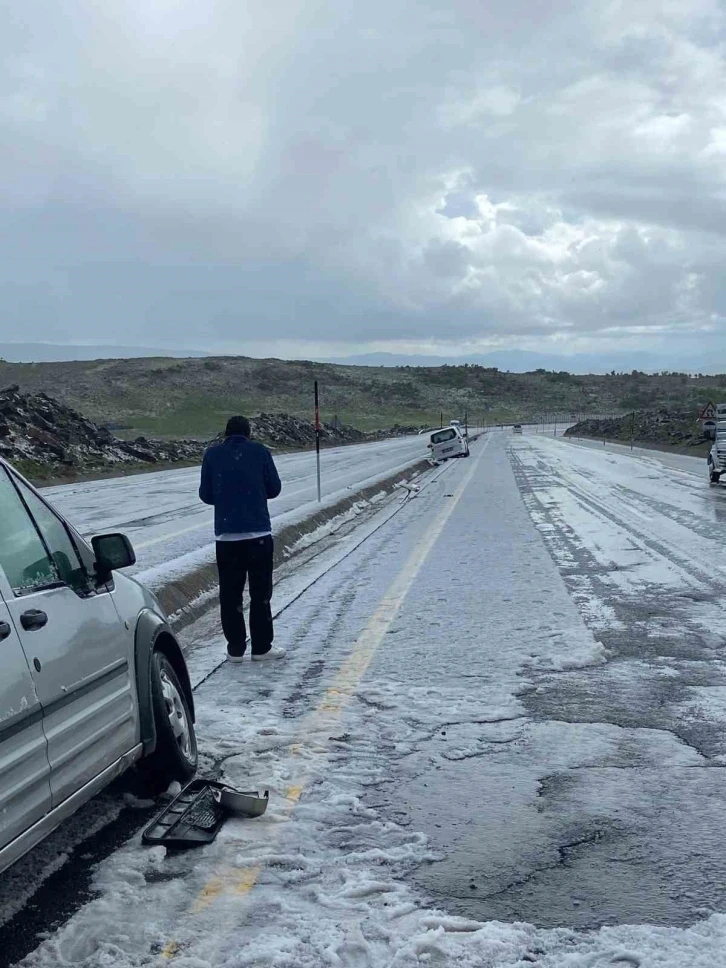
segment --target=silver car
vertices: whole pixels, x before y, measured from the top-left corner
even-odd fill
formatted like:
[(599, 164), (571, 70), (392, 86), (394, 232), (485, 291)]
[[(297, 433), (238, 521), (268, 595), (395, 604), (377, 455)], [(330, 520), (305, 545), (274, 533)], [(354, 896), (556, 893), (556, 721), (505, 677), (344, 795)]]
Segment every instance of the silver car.
[(8, 867), (86, 801), (137, 761), (152, 791), (164, 789), (173, 779), (184, 780), (196, 772), (197, 760), (192, 689), (182, 651), (157, 600), (141, 584), (116, 572), (136, 562), (132, 547), (124, 534), (95, 536), (90, 545), (20, 476), (0, 459), (0, 871)]

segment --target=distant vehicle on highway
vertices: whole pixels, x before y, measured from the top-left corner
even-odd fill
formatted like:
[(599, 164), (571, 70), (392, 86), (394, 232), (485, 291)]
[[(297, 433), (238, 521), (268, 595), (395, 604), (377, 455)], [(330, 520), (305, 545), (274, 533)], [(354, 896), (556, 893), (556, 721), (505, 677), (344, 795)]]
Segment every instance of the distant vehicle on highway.
[(709, 480), (712, 485), (719, 482), (722, 474), (726, 474), (726, 403), (716, 405), (716, 423), (715, 440), (707, 459)]
[(520, 424), (516, 424), (514, 425), (513, 426), (513, 433), (518, 434), (522, 434), (522, 425)]
[(136, 562), (131, 544), (123, 534), (99, 535), (89, 544), (11, 467), (0, 459), (0, 872), (21, 857), (85, 802), (137, 761), (153, 792), (194, 775), (197, 765), (193, 696), (183, 653), (156, 598), (140, 584), (117, 571)]
[(428, 447), (431, 451), (432, 459), (439, 461), (462, 457), (468, 457), (470, 453), (468, 442), (463, 435), (458, 427), (452, 426), (431, 432)]

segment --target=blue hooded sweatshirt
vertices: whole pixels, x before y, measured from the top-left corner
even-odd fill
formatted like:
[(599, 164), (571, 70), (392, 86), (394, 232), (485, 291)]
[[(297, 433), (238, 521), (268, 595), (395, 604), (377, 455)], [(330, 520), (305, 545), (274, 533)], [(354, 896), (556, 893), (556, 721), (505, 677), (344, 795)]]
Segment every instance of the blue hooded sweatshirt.
[(210, 446), (205, 453), (202, 464), (199, 494), (201, 500), (215, 509), (215, 535), (250, 533), (270, 531), (271, 525), (267, 502), (281, 494), (281, 482), (270, 451), (260, 443), (251, 441), (243, 435), (232, 435)]

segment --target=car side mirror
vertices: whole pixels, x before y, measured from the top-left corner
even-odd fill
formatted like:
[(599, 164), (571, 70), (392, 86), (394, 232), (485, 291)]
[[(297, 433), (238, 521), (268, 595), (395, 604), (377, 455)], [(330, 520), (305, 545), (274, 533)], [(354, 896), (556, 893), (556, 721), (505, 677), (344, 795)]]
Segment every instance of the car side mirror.
[(136, 563), (136, 556), (132, 544), (126, 535), (119, 533), (94, 536), (91, 541), (96, 560), (96, 577), (100, 584), (105, 584), (111, 577), (113, 571), (131, 566)]

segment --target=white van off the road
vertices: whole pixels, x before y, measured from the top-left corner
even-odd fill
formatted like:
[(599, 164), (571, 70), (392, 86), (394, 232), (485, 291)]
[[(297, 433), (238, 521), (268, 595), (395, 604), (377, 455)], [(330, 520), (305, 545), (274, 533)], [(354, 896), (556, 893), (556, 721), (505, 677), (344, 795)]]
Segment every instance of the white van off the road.
[(453, 458), (468, 457), (470, 452), (468, 443), (458, 426), (450, 426), (431, 433), (428, 446), (433, 460), (441, 461)]
[(127, 537), (113, 533), (95, 537), (90, 545), (16, 472), (0, 459), (0, 872), (37, 844), (77, 808), (137, 761), (153, 793), (165, 789), (171, 780), (186, 780), (196, 772), (197, 760), (192, 689), (182, 651), (158, 601), (141, 584), (117, 572), (136, 561)]

